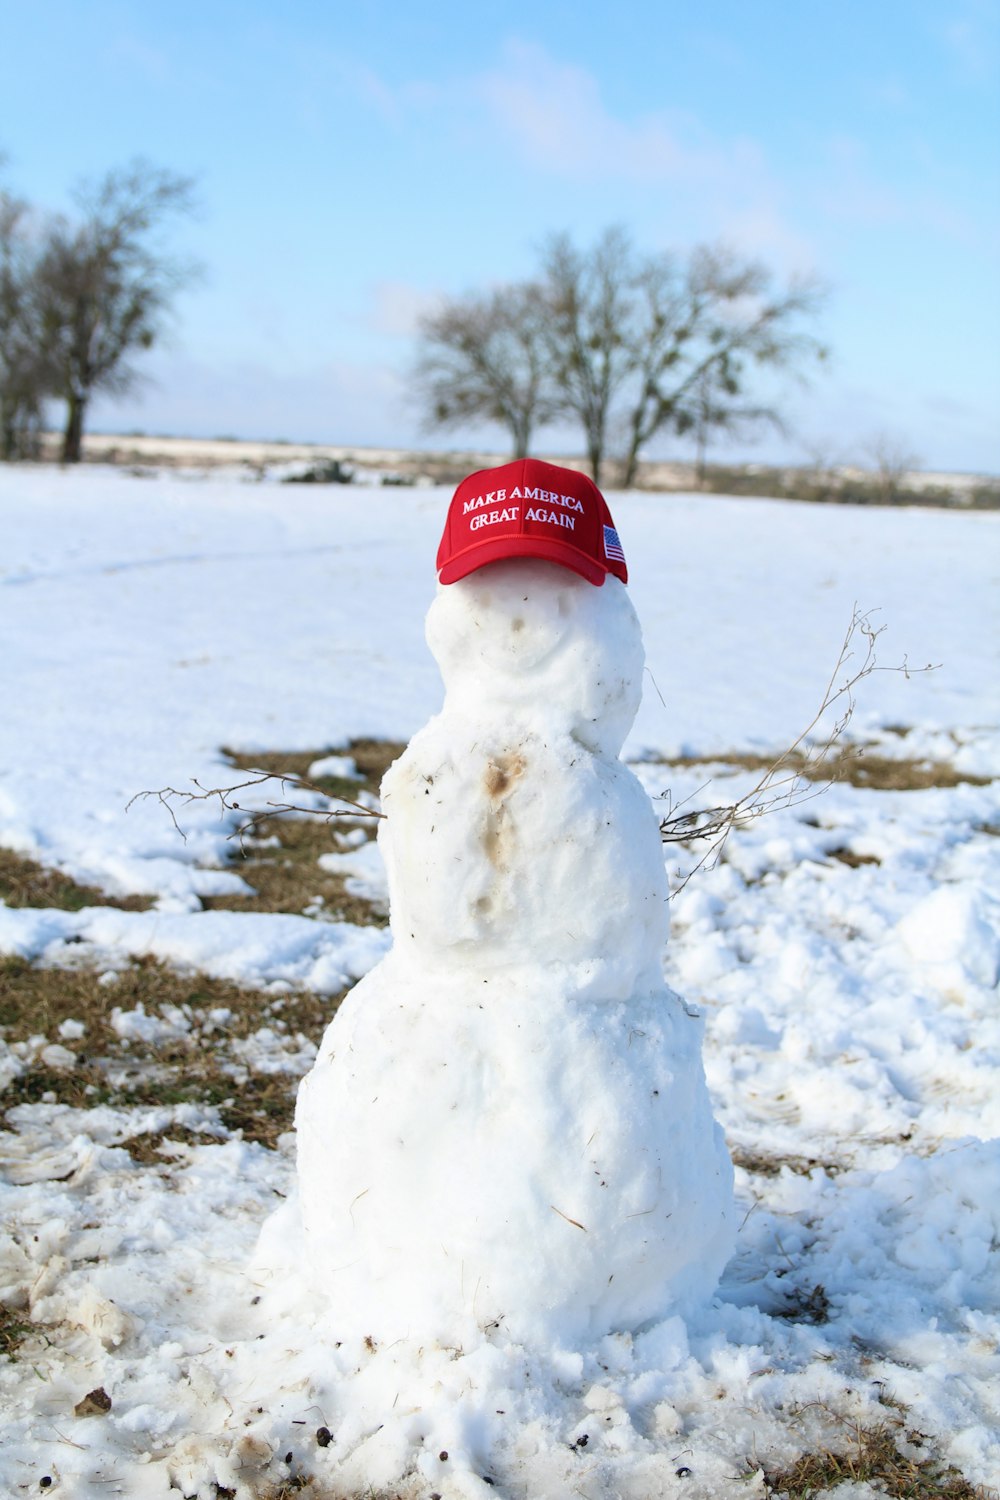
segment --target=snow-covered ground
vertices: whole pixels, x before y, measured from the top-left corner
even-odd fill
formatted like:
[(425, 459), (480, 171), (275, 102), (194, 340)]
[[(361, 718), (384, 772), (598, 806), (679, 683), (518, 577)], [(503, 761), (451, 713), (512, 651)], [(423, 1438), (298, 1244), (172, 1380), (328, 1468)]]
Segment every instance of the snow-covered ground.
[[(312, 1495), (691, 1497), (757, 1494), (805, 1453), (862, 1453), (866, 1431), (888, 1424), (901, 1459), (951, 1464), (972, 1485), (1000, 1484), (1000, 842), (1000, 517), (633, 494), (610, 497), (647, 643), (647, 694), (626, 751), (649, 791), (695, 807), (735, 799), (749, 782), (726, 758), (783, 749), (812, 718), (855, 606), (880, 610), (879, 663), (936, 670), (877, 673), (861, 684), (849, 735), (901, 763), (936, 761), (974, 779), (915, 791), (840, 785), (736, 832), (717, 866), (696, 871), (674, 898), (666, 979), (706, 1014), (705, 1060), (714, 1103), (736, 1161), (743, 1227), (716, 1301), (697, 1316), (583, 1348), (521, 1349), (494, 1326), (463, 1350), (324, 1343), (297, 1288), (274, 1289), (253, 1259), (258, 1231), (292, 1180), (292, 1139), (271, 1150), (226, 1130), (214, 1104), (15, 1104), (0, 1144), (0, 1298), (33, 1328), (0, 1368), (2, 1494), (276, 1496), (313, 1476)], [(144, 955), (283, 996), (301, 987), (333, 997), (386, 952), (385, 930), (289, 914), (202, 909), (202, 900), (241, 889), (218, 808), (197, 802), (180, 813), (185, 842), (156, 800), (127, 804), (139, 791), (235, 779), (220, 750), (336, 750), (356, 736), (407, 739), (440, 704), (440, 684), (422, 635), (447, 492), (298, 487), (40, 468), (0, 472), (0, 844), (114, 896), (152, 894), (151, 911), (0, 907), (0, 953), (54, 966), (95, 967), (110, 978)], [(234, 1079), (306, 1071), (311, 1041), (264, 1026), (233, 1040)], [(181, 1012), (114, 1008), (110, 1025), (122, 1042), (207, 1046), (208, 1029)], [(0, 1078), (13, 1085), (43, 1052), (51, 1069), (73, 1068), (81, 1042), (71, 1020), (0, 1049)], [(121, 1144), (138, 1131), (187, 1134), (152, 1160), (135, 1160)], [(367, 846), (336, 858), (377, 894), (379, 875)], [(82, 1396), (103, 1388), (111, 1409), (74, 1414)], [(698, 856), (670, 846), (666, 862), (683, 876)], [(878, 1493), (871, 1479), (853, 1480), (843, 1500)], [(225, 1044), (226, 1015), (218, 1013), (211, 1045)]]

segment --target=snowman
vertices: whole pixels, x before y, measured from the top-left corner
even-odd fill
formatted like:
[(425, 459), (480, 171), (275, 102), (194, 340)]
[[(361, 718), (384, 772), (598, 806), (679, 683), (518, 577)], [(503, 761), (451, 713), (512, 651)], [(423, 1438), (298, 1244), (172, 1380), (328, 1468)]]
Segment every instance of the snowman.
[(658, 825), (647, 795), (618, 757), (639, 705), (644, 657), (621, 545), (603, 496), (588, 477), (527, 458), (468, 477), (455, 492), (438, 556), (439, 588), (427, 618), (427, 638), (445, 683), (444, 705), (383, 778), (379, 840), (389, 879), (393, 948), (344, 1000), (300, 1089), (296, 1115), (299, 1194), (307, 1277), (326, 1301), (337, 1336), (467, 1347), (483, 1336), (572, 1348), (670, 1316), (709, 1296), (734, 1243), (732, 1170), (704, 1083), (700, 1021), (662, 981), (668, 893)]

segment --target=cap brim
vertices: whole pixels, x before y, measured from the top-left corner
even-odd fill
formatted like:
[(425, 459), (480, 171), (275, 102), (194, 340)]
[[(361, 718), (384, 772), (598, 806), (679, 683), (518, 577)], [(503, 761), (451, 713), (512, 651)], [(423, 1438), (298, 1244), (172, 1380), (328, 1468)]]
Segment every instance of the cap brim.
[(595, 586), (603, 586), (608, 572), (599, 562), (561, 541), (534, 535), (519, 535), (502, 537), (477, 543), (449, 560), (441, 569), (438, 576), (441, 584), (451, 584), (492, 563), (527, 558), (552, 562), (571, 570)]

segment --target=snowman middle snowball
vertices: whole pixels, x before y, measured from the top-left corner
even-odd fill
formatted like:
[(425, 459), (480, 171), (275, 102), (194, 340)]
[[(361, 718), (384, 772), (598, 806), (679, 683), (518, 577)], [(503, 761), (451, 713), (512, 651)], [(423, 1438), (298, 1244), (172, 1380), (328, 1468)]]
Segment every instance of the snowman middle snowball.
[(700, 1055), (701, 1024), (663, 983), (661, 964), (667, 933), (667, 886), (657, 822), (645, 792), (617, 757), (639, 705), (643, 662), (640, 628), (625, 586), (613, 575), (600, 588), (557, 563), (515, 556), (441, 587), (428, 615), (427, 634), (447, 689), (443, 706), (383, 779), (380, 845), (389, 875), (393, 950), (352, 990), (325, 1034), (315, 1065), (301, 1086), (296, 1116), (301, 1211), (311, 1280), (326, 1296), (338, 1337), (409, 1338), (459, 1345), (498, 1327), (519, 1342), (578, 1343), (663, 1318), (712, 1293), (735, 1233), (731, 1166), (707, 1094)]
[(386, 778), (383, 789), (393, 934), (401, 952), (415, 952), (431, 962), (468, 963), (474, 971), (573, 964), (578, 985), (587, 976), (606, 998), (627, 998), (641, 981), (654, 982), (667, 932), (667, 885), (659, 836), (644, 791), (617, 757), (638, 707), (643, 661), (640, 627), (626, 590), (616, 578), (598, 590), (561, 566), (521, 559), (492, 565), (440, 590), (427, 618), (427, 639), (445, 680), (444, 709), (414, 740)]

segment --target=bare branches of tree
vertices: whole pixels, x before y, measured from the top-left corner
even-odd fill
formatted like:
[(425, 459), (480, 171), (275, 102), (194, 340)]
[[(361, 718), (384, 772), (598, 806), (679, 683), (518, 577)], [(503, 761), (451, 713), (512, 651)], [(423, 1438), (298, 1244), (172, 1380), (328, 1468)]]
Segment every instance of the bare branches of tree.
[[(128, 801), (126, 812), (137, 802), (154, 799), (166, 809), (177, 832), (187, 841), (176, 812), (198, 802), (216, 802), (221, 817), (228, 813), (239, 813), (237, 825), (230, 836), (238, 841), (242, 850), (245, 840), (256, 833), (260, 825), (276, 815), (301, 814), (333, 821), (339, 819), (381, 819), (384, 815), (371, 806), (342, 797), (331, 797), (325, 789), (306, 778), (290, 772), (272, 773), (255, 769), (242, 781), (224, 786), (207, 788), (193, 777), (191, 784), (195, 790), (167, 787), (139, 792)], [(286, 786), (310, 794), (313, 800), (308, 806), (285, 799), (265, 802), (261, 807), (246, 808), (236, 797), (270, 784), (277, 784), (283, 792)]]
[(424, 323), (414, 384), (432, 425), (449, 426), (474, 418), (500, 423), (512, 435), (516, 457), (526, 454), (533, 430), (549, 421), (568, 418), (579, 423), (592, 476), (599, 483), (608, 457), (620, 456), (624, 485), (632, 485), (643, 448), (660, 432), (694, 433), (701, 455), (712, 433), (746, 433), (763, 424), (781, 425), (780, 412), (753, 392), (754, 381), (767, 369), (801, 376), (827, 352), (810, 329), (823, 304), (823, 289), (816, 280), (798, 279), (781, 288), (768, 268), (719, 245), (698, 247), (685, 259), (669, 253), (640, 256), (624, 228), (608, 228), (591, 247), (581, 249), (565, 234), (552, 237), (543, 248), (538, 278), (487, 296), (452, 300)]
[(877, 491), (880, 502), (884, 504), (894, 503), (907, 475), (920, 466), (920, 457), (912, 452), (901, 438), (886, 430), (871, 434), (864, 446), (863, 455), (874, 464)]
[(826, 350), (809, 328), (821, 309), (825, 292), (815, 279), (796, 278), (784, 289), (775, 288), (773, 274), (760, 262), (743, 260), (727, 247), (698, 247), (683, 268), (665, 256), (648, 259), (635, 274), (646, 304), (646, 313), (632, 336), (638, 380), (629, 415), (629, 442), (624, 459), (624, 485), (633, 483), (641, 448), (661, 430), (696, 434), (701, 463), (710, 433), (743, 434), (762, 424), (783, 427), (777, 408), (747, 398), (753, 373), (767, 368), (794, 371), (801, 376), (807, 366), (826, 357)]
[(548, 245), (543, 264), (545, 298), (548, 310), (547, 339), (552, 383), (560, 394), (561, 410), (576, 417), (581, 425), (592, 479), (600, 485), (613, 409), (618, 395), (636, 371), (635, 327), (639, 304), (631, 244), (622, 228), (608, 229), (589, 252), (578, 252), (567, 235), (556, 236)]
[[(706, 843), (704, 852), (678, 886), (679, 890), (700, 869), (714, 866), (733, 832), (773, 812), (797, 806), (825, 792), (842, 774), (845, 759), (844, 736), (854, 714), (858, 686), (878, 672), (910, 674), (935, 670), (933, 664), (911, 669), (907, 660), (886, 667), (877, 661), (877, 643), (885, 628), (872, 622), (876, 611), (862, 611), (855, 607), (834, 666), (813, 716), (792, 743), (761, 773), (751, 788), (733, 802), (685, 810), (685, 804), (674, 806), (660, 822), (660, 835), (665, 844)], [(185, 838), (176, 813), (197, 802), (216, 802), (220, 816), (238, 813), (237, 825), (229, 836), (241, 845), (273, 816), (296, 814), (335, 820), (379, 819), (386, 816), (367, 803), (329, 794), (322, 786), (294, 773), (252, 770), (243, 781), (209, 788), (192, 778), (192, 790), (168, 787), (136, 794), (127, 805), (152, 798), (166, 809), (178, 833)], [(310, 801), (268, 800), (262, 806), (244, 807), (242, 795), (273, 783), (308, 794)], [(846, 758), (860, 758), (864, 752), (861, 745), (846, 747)]]
[(38, 301), (33, 277), (36, 246), (29, 204), (0, 190), (0, 459), (7, 460), (34, 456), (42, 423), (44, 397), (50, 382), (40, 326)]
[(427, 409), (428, 425), (449, 428), (471, 420), (493, 421), (507, 430), (513, 442), (513, 457), (527, 456), (533, 430), (556, 416), (559, 407), (547, 371), (544, 335), (547, 312), (539, 289), (531, 283), (500, 288), (482, 296), (473, 295), (450, 302), (421, 321), (421, 349), (413, 377)]
[(47, 398), (66, 401), (62, 461), (79, 461), (87, 407), (97, 392), (118, 396), (134, 386), (140, 375), (133, 356), (151, 347), (161, 335), (177, 293), (196, 273), (195, 265), (170, 252), (164, 238), (170, 223), (193, 208), (193, 181), (140, 160), (77, 192), (78, 216), (41, 219), (26, 202), (0, 190), (0, 457), (8, 459), (33, 456)]
[[(891, 667), (878, 664), (876, 644), (886, 626), (873, 624), (874, 611), (862, 612), (855, 606), (837, 659), (816, 712), (794, 741), (776, 758), (748, 791), (734, 802), (686, 812), (673, 808), (659, 825), (664, 843), (708, 842), (704, 854), (682, 884), (700, 868), (717, 863), (731, 832), (777, 810), (793, 807), (824, 793), (837, 778), (837, 772), (829, 770), (835, 749), (841, 745), (856, 708), (856, 690), (862, 682), (876, 673), (887, 672), (910, 674), (935, 670), (933, 665), (912, 669), (906, 659)], [(863, 755), (863, 746), (856, 746), (848, 754)]]
[(124, 169), (110, 172), (97, 186), (79, 191), (81, 217), (77, 224), (58, 219), (51, 226), (35, 272), (45, 346), (51, 368), (51, 393), (67, 402), (62, 461), (78, 462), (87, 406), (96, 392), (120, 394), (132, 387), (139, 376), (131, 356), (152, 346), (162, 331), (164, 318), (178, 289), (194, 274), (194, 268), (167, 252), (162, 243), (162, 228), (172, 217), (189, 213), (193, 205), (193, 181), (140, 160)]

